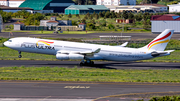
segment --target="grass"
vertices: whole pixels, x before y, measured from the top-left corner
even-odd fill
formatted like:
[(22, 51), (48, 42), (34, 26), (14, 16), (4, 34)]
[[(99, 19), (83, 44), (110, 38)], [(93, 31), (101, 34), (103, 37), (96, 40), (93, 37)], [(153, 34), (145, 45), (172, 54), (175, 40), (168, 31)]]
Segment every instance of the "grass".
[(133, 70), (129, 69), (125, 70), (117, 70), (89, 68), (66, 68), (60, 67), (62, 68), (56, 67), (52, 68), (48, 67), (4, 67), (0, 68), (0, 80), (31, 80), (50, 81), (77, 81), (96, 82), (180, 82), (180, 70)]

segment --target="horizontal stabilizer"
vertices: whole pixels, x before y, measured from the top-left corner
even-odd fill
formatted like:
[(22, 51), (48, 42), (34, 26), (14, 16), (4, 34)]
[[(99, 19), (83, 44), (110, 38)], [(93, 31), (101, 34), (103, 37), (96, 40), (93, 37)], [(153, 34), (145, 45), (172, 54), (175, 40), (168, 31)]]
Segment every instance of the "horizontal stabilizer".
[(155, 57), (162, 55), (168, 54), (168, 55), (175, 50), (166, 50), (168, 51), (157, 52), (155, 51), (151, 52), (151, 54), (154, 58)]

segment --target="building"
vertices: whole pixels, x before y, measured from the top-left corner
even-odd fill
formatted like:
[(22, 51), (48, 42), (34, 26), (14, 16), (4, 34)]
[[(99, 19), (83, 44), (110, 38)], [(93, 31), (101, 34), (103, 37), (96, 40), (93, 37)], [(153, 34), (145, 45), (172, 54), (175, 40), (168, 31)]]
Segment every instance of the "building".
[(128, 11), (130, 11), (141, 12), (139, 11), (143, 12), (147, 12), (151, 13), (158, 12), (167, 12), (168, 11), (167, 6), (156, 4), (148, 5), (150, 4), (145, 4), (143, 5), (137, 5), (133, 6), (131, 5), (127, 5), (113, 6), (106, 5), (106, 7), (110, 9), (110, 11), (119, 12)]
[(179, 29), (180, 23), (180, 17), (179, 15), (171, 14), (166, 14), (164, 15), (155, 15), (151, 17), (151, 29), (152, 33), (160, 33), (166, 29), (173, 29), (174, 31), (174, 33), (180, 33), (180, 27)]
[(45, 26), (51, 28), (51, 27), (60, 26), (72, 26), (72, 21), (70, 20), (56, 20), (56, 17), (54, 16), (52, 16), (50, 20), (41, 20), (40, 22), (40, 26)]
[(97, 13), (105, 11), (110, 11), (108, 8), (103, 5), (73, 5), (69, 6), (69, 7), (65, 9), (65, 14), (87, 14), (89, 12), (91, 14), (95, 12)]
[(64, 13), (65, 8), (66, 8), (71, 5), (72, 5), (76, 4), (71, 0), (26, 0), (26, 1), (22, 3), (19, 7), (26, 7), (34, 9), (34, 12), (45, 13)]
[[(158, 7), (157, 13), (158, 12), (167, 12), (168, 11), (168, 7), (164, 5), (156, 4), (142, 4), (143, 6), (151, 8), (150, 7), (154, 8), (152, 7)], [(156, 10), (155, 9), (155, 11), (156, 11)]]
[(14, 25), (14, 30), (21, 30), (24, 25), (24, 23), (19, 22), (15, 22)]
[(116, 6), (123, 5), (136, 5), (136, 0), (96, 0), (96, 5), (112, 5)]
[(19, 5), (20, 5), (26, 0), (0, 0), (0, 5), (2, 5), (10, 7), (19, 7)]
[(169, 8), (169, 12), (171, 13), (176, 12), (180, 12), (180, 3), (177, 4), (169, 5), (168, 4)]
[(33, 12), (33, 9), (31, 8), (26, 8), (22, 7), (24, 8), (20, 7), (10, 7), (2, 5), (0, 5), (0, 9), (5, 12), (13, 12), (13, 13), (18, 11), (25, 10), (31, 13)]

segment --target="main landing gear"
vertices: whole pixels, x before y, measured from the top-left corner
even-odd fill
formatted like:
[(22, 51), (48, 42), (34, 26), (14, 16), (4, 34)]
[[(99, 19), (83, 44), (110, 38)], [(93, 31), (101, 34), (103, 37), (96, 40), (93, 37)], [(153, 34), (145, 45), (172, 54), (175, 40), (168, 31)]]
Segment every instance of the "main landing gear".
[(19, 52), (19, 56), (17, 57), (21, 58), (22, 57), (21, 52), (22, 51), (17, 51)]
[(93, 66), (94, 64), (94, 62), (90, 60), (83, 60), (80, 62), (80, 66)]

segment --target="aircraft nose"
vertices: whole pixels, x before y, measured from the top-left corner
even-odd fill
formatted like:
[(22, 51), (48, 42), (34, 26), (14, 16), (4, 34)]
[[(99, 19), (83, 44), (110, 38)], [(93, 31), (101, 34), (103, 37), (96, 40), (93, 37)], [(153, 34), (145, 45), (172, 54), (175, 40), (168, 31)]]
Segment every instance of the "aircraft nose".
[(6, 47), (8, 43), (7, 42), (7, 41), (3, 43)]

